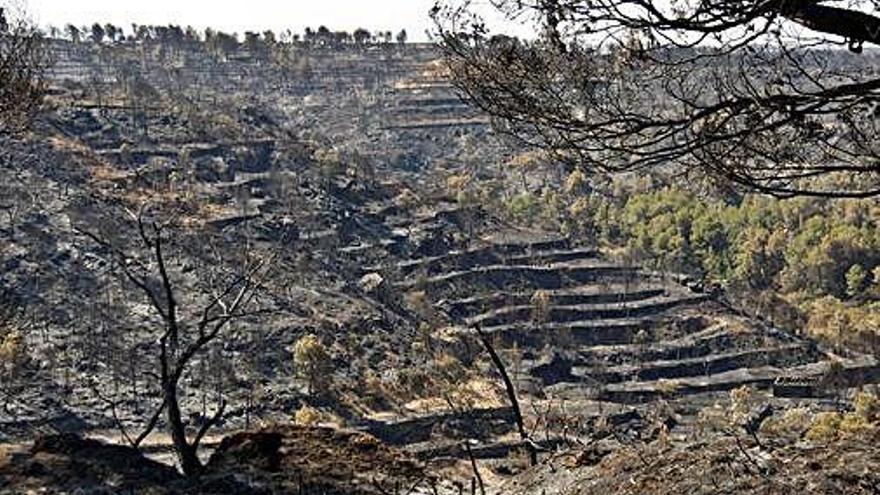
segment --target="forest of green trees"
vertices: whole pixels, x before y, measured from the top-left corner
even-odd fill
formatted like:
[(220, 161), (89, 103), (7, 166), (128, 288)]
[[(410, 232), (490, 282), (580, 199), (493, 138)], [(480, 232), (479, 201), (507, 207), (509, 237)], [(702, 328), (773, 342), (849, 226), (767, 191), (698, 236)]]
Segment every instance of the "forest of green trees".
[[(576, 169), (559, 188), (547, 187), (507, 196), (494, 204), (502, 216), (520, 225), (551, 226), (588, 243), (596, 243), (630, 261), (651, 268), (669, 270), (697, 277), (710, 286), (721, 286), (740, 305), (778, 325), (797, 331), (805, 330), (833, 345), (873, 345), (880, 332), (880, 203), (872, 201), (801, 198), (784, 200), (758, 195), (728, 197), (695, 193), (698, 188), (670, 185), (654, 187), (645, 180), (636, 181), (638, 185), (618, 186), (613, 194), (601, 194), (591, 188), (584, 174)], [(495, 193), (484, 185), (474, 194), (489, 202)]]

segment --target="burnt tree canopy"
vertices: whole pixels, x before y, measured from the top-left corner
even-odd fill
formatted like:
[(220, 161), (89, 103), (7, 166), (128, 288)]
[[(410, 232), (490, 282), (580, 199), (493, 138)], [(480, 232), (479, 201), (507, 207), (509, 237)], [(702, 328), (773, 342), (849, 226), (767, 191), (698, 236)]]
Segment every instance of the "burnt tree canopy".
[(47, 55), (40, 32), (20, 14), (16, 15), (0, 7), (0, 134), (20, 131), (29, 121), (41, 104), (45, 88), (43, 75), (47, 64)]
[(880, 0), (857, 0), (836, 3), (811, 0), (684, 0), (662, 1), (620, 0), (493, 0), (488, 3), (511, 21), (534, 24), (536, 36), (527, 40), (494, 34), (467, 0), (448, 0), (437, 3), (432, 11), (454, 82), (467, 99), (494, 118), (497, 129), (529, 145), (547, 150), (576, 165), (600, 173), (635, 171), (647, 169), (701, 174), (774, 196), (880, 197), (880, 140), (878, 134), (880, 83)]

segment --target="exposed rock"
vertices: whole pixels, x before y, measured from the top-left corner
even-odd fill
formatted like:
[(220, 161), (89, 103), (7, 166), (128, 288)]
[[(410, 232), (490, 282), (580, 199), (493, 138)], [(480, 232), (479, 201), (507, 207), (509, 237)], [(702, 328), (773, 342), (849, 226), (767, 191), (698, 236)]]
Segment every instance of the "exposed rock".
[(202, 476), (194, 480), (186, 479), (171, 467), (146, 458), (133, 448), (108, 444), (72, 435), (41, 436), (30, 449), (0, 446), (0, 494), (47, 493), (106, 494), (110, 493), (217, 495), (225, 494), (256, 495), (282, 494), (367, 495), (393, 493), (431, 493), (436, 480), (415, 460), (368, 435), (322, 428), (291, 427), (236, 434), (224, 439), (212, 457)]
[(384, 279), (379, 273), (370, 273), (362, 277), (359, 282), (359, 289), (365, 294), (372, 295), (376, 295), (386, 283)]
[(290, 426), (275, 429), (236, 434), (224, 439), (210, 460), (207, 470), (208, 477), (232, 473), (246, 475), (253, 485), (265, 487), (272, 493), (318, 493), (330, 495), (400, 493), (402, 487), (422, 486), (428, 494), (435, 481), (413, 458), (383, 444), (374, 437), (360, 433), (341, 431), (331, 429)]

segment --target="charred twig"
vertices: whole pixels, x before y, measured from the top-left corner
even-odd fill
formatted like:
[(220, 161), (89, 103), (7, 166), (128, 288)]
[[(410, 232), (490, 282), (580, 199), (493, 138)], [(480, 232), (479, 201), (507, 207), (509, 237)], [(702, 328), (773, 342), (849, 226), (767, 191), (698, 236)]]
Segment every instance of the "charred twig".
[(477, 465), (476, 460), (471, 449), (468, 440), (463, 443), (466, 452), (468, 456), (474, 475), (479, 487), (481, 495), (486, 495), (485, 489), (484, 482), (480, 473)]

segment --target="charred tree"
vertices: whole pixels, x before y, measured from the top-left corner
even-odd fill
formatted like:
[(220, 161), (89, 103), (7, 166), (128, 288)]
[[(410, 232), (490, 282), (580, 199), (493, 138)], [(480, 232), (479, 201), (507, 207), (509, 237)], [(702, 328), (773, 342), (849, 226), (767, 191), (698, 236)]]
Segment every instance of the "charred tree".
[(488, 25), (462, 0), (439, 1), (433, 10), (454, 84), (467, 100), (494, 118), (497, 129), (529, 146), (546, 150), (562, 160), (598, 174), (651, 170), (682, 180), (682, 174), (701, 176), (743, 189), (782, 197), (803, 196), (864, 198), (880, 196), (880, 135), (876, 103), (880, 95), (880, 77), (873, 69), (873, 54), (862, 50), (864, 44), (880, 45), (880, 18), (876, 1), (863, 0), (847, 3), (847, 8), (833, 7), (817, 0), (753, 0), (742, 2), (711, 0), (699, 2), (504, 0), (490, 2), (508, 18), (534, 23), (538, 35), (533, 41), (492, 34)]

